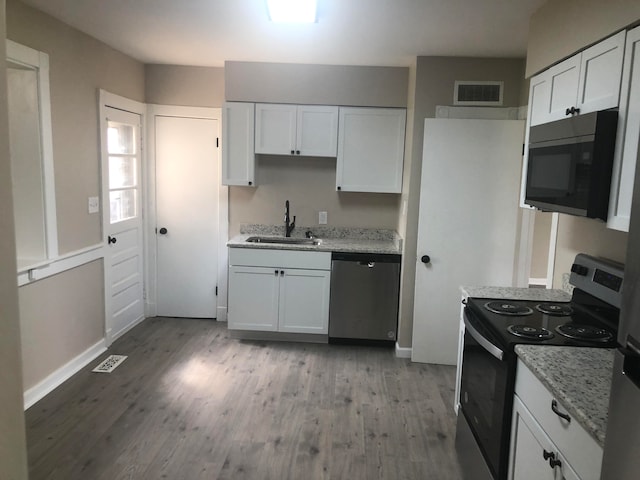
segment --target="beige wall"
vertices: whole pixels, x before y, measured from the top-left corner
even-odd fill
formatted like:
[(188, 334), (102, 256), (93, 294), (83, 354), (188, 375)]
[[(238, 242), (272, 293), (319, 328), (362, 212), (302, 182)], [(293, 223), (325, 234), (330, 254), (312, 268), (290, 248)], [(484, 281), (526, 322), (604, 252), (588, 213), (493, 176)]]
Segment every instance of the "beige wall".
[[(81, 353), (104, 338), (104, 294), (103, 283), (95, 280), (103, 277), (102, 259), (20, 288), (19, 297), (20, 310), (24, 380), (24, 387), (26, 391)], [(62, 317), (65, 321), (54, 321)], [(52, 311), (55, 315), (52, 321)]]
[(239, 101), (277, 103), (394, 107), (405, 107), (407, 102), (408, 69), (400, 67), (344, 66), (287, 64), (226, 61), (225, 66), (225, 98), (229, 101)]
[(221, 107), (225, 99), (224, 78), (224, 68), (216, 67), (205, 67), (147, 64), (145, 68), (145, 89), (146, 103), (150, 104), (207, 107)]
[(296, 226), (301, 227), (312, 227), (318, 225), (318, 211), (328, 211), (328, 225), (332, 226), (397, 229), (398, 216), (400, 199), (398, 195), (365, 193), (337, 192), (335, 188), (336, 162), (335, 158), (294, 158), (283, 156), (259, 155), (258, 160), (256, 181), (259, 187), (229, 187), (230, 197), (230, 236), (237, 235), (241, 224), (252, 223), (283, 225), (284, 203), (289, 199), (291, 216), (296, 215)]
[(553, 282), (553, 288), (562, 288), (562, 275), (569, 272), (574, 259), (577, 253), (586, 253), (597, 257), (601, 257), (624, 263), (626, 255), (628, 233), (607, 229), (604, 223), (596, 220), (560, 214), (559, 219)]
[[(100, 196), (100, 161), (97, 94), (99, 88), (139, 101), (144, 101), (144, 69), (143, 65), (88, 36), (16, 0), (8, 0), (7, 5), (7, 30), (9, 39), (49, 54), (50, 81), (58, 236), (61, 254), (102, 242), (101, 214), (87, 214), (87, 200), (89, 196)], [(102, 294), (104, 284), (101, 261), (75, 270), (66, 272), (19, 289), (19, 301), (23, 309), (20, 318), (23, 329), (23, 356), (25, 387), (31, 387), (97, 342), (103, 335), (105, 318)]]
[(504, 106), (509, 107), (521, 106), (524, 70), (524, 59), (463, 58), (457, 57), (418, 57), (416, 68), (412, 146), (410, 155), (406, 155), (405, 164), (405, 177), (410, 180), (403, 185), (403, 196), (408, 202), (408, 207), (406, 223), (405, 248), (402, 265), (402, 283), (401, 300), (398, 342), (401, 347), (410, 347), (413, 327), (413, 317), (414, 285), (416, 258), (423, 253), (417, 251), (417, 235), (424, 123), (424, 119), (435, 117), (436, 105), (453, 105), (454, 80), (501, 80), (505, 82), (504, 97)]
[(527, 78), (536, 73), (586, 47), (640, 20), (640, 2), (635, 0), (550, 0), (532, 16), (530, 21), (526, 71)]
[(531, 278), (546, 278), (547, 276), (550, 240), (553, 213), (547, 212), (535, 211), (535, 216), (532, 253), (530, 275)]
[[(328, 225), (397, 229), (400, 210), (400, 196), (393, 194), (369, 194), (335, 191), (336, 158), (299, 158), (259, 155), (257, 159), (256, 176), (257, 188), (243, 187), (229, 187), (229, 232), (230, 236), (237, 234), (242, 223), (283, 224), (284, 201), (288, 199), (291, 204), (291, 214), (297, 216), (297, 226), (318, 226), (318, 211), (328, 211)], [(408, 69), (395, 67), (371, 67), (281, 64), (238, 62), (225, 62), (225, 93), (227, 101), (279, 102), (283, 103), (405, 107), (407, 102)]]
[[(0, 479), (27, 480), (27, 460), (23, 404), (22, 368), (21, 363), (18, 300), (16, 281), (16, 269), (10, 164), (6, 88), (6, 69), (5, 56), (0, 57), (0, 283), (0, 362), (2, 366), (0, 373)], [(5, 1), (0, 0), (0, 51), (5, 51)]]

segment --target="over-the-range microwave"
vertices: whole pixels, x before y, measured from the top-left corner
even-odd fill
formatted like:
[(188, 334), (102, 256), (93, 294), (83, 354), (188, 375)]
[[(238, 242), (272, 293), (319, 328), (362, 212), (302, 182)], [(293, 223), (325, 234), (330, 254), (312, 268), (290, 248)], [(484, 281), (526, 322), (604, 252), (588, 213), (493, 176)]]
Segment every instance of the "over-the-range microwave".
[(543, 210), (601, 219), (606, 221), (607, 217), (618, 116), (618, 112), (613, 110), (588, 113), (531, 127), (529, 136), (528, 157), (525, 198), (525, 203)]

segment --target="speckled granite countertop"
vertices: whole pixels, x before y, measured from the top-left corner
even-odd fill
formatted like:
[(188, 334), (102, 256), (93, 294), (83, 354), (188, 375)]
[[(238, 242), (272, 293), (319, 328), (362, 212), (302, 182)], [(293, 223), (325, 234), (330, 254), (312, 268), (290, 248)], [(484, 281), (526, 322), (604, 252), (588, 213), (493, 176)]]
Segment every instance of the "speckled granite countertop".
[(568, 293), (562, 290), (554, 289), (532, 288), (500, 287), (491, 287), (483, 286), (479, 287), (469, 286), (460, 286), (462, 294), (466, 297), (485, 298), (497, 299), (526, 300), (549, 302), (566, 302), (570, 301), (571, 297)]
[(402, 254), (402, 240), (396, 232), (391, 230), (377, 229), (324, 227), (307, 228), (303, 227), (296, 228), (291, 237), (303, 238), (306, 231), (311, 230), (316, 238), (320, 239), (320, 245), (279, 244), (267, 243), (252, 243), (246, 242), (247, 238), (255, 235), (274, 236), (284, 236), (283, 226), (251, 225), (241, 226), (241, 233), (227, 242), (227, 247), (242, 248), (292, 250), (342, 252), (388, 254)]
[(525, 345), (516, 345), (515, 350), (519, 358), (565, 407), (571, 416), (591, 434), (601, 446), (604, 446), (608, 414), (609, 399), (614, 355), (614, 349), (597, 348)]

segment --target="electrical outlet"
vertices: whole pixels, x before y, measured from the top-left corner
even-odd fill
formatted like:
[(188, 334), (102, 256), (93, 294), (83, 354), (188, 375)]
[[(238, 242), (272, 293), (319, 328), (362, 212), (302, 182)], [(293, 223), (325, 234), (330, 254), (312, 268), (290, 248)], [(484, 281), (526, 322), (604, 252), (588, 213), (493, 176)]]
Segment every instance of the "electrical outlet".
[(327, 212), (325, 211), (320, 211), (318, 214), (318, 224), (322, 225), (326, 225), (327, 223)]
[(95, 196), (93, 197), (89, 197), (88, 200), (88, 212), (89, 214), (98, 213), (99, 211), (99, 197)]

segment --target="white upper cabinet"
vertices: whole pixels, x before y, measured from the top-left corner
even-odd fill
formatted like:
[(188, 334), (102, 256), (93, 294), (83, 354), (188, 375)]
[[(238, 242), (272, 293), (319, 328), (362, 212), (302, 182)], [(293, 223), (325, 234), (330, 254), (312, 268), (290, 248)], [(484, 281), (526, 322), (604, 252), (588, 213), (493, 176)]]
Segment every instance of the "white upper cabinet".
[(406, 113), (405, 109), (383, 108), (363, 108), (341, 107), (339, 118), (338, 151), (336, 178), (336, 188), (340, 191), (393, 193), (401, 193), (405, 134)]
[(625, 32), (621, 32), (579, 53), (535, 76), (531, 80), (529, 101), (531, 126), (558, 120), (571, 115), (618, 107), (620, 94), (620, 86), (625, 40)]
[(254, 117), (255, 103), (227, 102), (223, 105), (222, 116), (222, 184), (229, 185), (255, 186), (254, 123)]
[(338, 119), (338, 107), (332, 106), (308, 106), (269, 104), (256, 104), (255, 153), (260, 154), (290, 155), (328, 157), (336, 157)]
[(580, 79), (578, 94), (578, 100), (576, 108), (580, 108), (580, 113), (585, 113), (618, 107), (619, 103), (623, 60), (625, 47), (626, 32), (623, 31), (583, 51), (581, 56)]
[(614, 160), (607, 226), (612, 229), (628, 231), (636, 166), (639, 150), (640, 126), (640, 26), (628, 31), (625, 52), (619, 114), (618, 130)]

